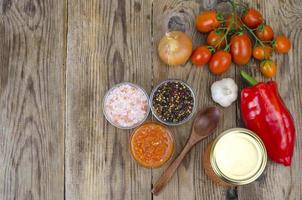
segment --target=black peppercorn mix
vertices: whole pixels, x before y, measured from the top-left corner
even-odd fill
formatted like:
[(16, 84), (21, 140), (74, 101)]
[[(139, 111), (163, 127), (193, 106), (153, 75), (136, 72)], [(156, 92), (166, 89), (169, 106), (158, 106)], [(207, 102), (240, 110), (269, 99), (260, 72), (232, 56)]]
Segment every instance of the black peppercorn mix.
[(194, 98), (192, 93), (188, 86), (181, 82), (175, 81), (166, 82), (161, 85), (155, 92), (153, 97), (153, 101), (152, 103), (153, 109), (156, 113), (158, 118), (165, 122), (170, 123), (177, 123), (181, 122), (190, 116), (193, 111), (194, 102)]

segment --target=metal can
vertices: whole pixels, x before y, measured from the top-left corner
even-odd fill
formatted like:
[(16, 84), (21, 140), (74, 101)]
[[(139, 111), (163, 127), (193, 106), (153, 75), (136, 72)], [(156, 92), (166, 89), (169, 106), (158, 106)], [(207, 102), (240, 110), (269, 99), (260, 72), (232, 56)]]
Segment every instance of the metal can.
[(252, 182), (256, 180), (263, 172), (266, 166), (267, 160), (267, 153), (264, 145), (260, 138), (253, 132), (249, 130), (242, 128), (236, 128), (227, 130), (218, 136), (215, 140), (208, 144), (203, 157), (203, 165), (206, 173), (216, 184), (227, 187), (232, 186), (244, 185)]

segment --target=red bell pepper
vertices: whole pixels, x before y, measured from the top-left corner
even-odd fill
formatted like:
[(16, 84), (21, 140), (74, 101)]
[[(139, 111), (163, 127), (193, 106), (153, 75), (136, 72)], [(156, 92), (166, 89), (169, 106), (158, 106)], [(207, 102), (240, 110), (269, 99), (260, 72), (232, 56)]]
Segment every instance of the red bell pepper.
[(295, 139), (295, 128), (293, 119), (290, 113), (286, 107), (278, 92), (276, 82), (272, 81), (265, 83), (259, 83), (245, 72), (241, 71), (241, 75), (253, 86), (242, 90), (241, 93), (241, 112), (243, 121), (246, 127), (256, 133), (263, 141), (267, 150), (268, 155), (270, 159), (278, 163), (288, 166), (291, 164), (293, 154)]

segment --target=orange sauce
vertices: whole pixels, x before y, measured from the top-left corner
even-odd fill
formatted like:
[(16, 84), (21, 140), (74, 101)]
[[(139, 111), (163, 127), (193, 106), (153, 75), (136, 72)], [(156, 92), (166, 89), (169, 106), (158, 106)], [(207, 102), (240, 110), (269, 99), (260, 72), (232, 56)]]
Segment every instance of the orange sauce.
[(152, 168), (160, 167), (167, 161), (170, 159), (174, 150), (174, 142), (172, 134), (166, 127), (154, 122), (149, 122), (142, 125), (135, 130), (132, 134), (130, 140), (130, 148), (132, 155), (136, 161), (140, 164), (145, 167)]

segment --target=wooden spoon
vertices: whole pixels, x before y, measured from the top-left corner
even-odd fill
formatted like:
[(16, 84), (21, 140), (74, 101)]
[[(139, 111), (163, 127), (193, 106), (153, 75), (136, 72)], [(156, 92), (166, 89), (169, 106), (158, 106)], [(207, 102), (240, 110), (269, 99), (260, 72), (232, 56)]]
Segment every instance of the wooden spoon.
[(191, 135), (182, 151), (179, 155), (170, 165), (164, 172), (157, 182), (155, 184), (152, 190), (152, 194), (158, 195), (159, 193), (165, 186), (169, 181), (187, 153), (189, 152), (194, 145), (205, 138), (211, 134), (212, 134), (216, 127), (217, 127), (220, 116), (220, 112), (218, 108), (214, 107), (209, 107), (202, 111), (199, 111), (196, 116), (193, 123), (192, 128)]

